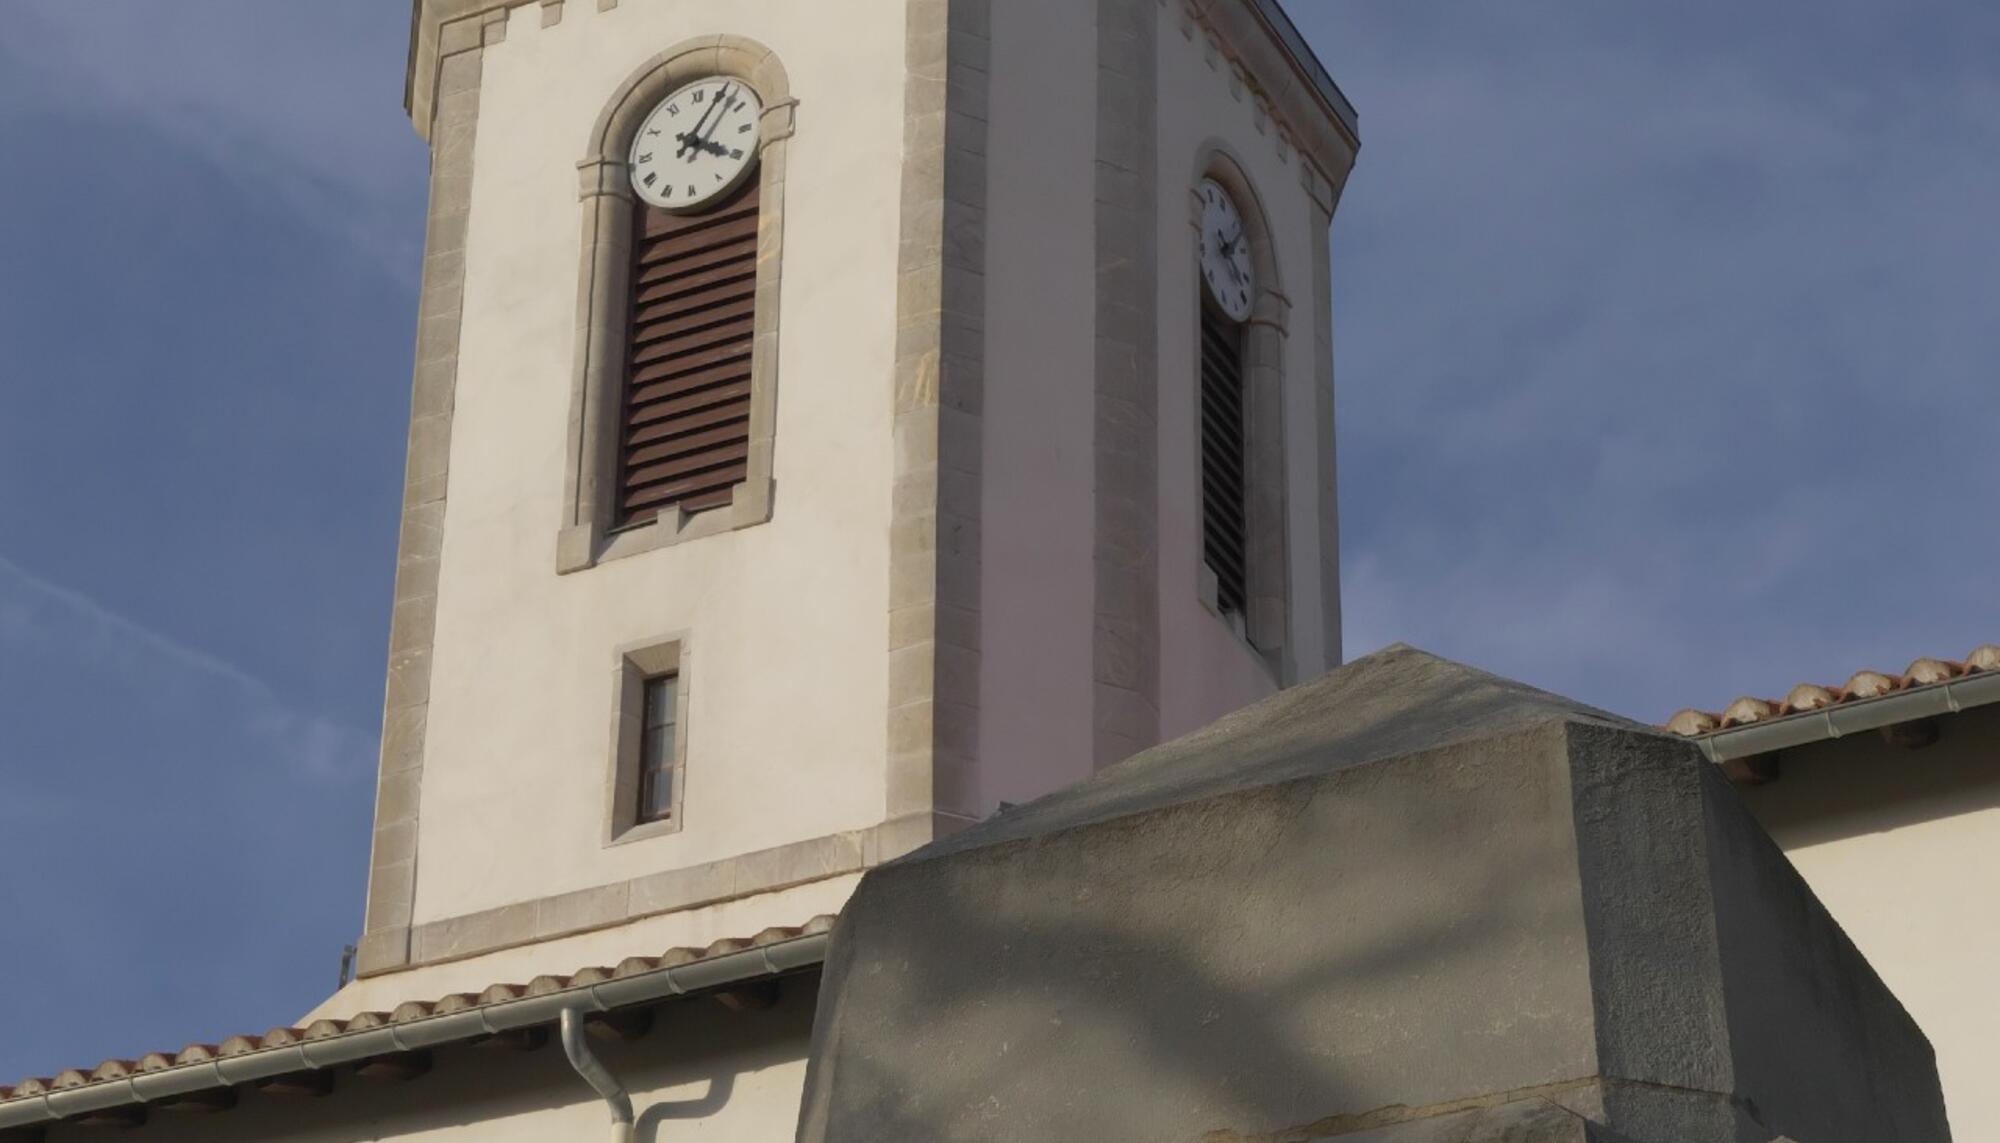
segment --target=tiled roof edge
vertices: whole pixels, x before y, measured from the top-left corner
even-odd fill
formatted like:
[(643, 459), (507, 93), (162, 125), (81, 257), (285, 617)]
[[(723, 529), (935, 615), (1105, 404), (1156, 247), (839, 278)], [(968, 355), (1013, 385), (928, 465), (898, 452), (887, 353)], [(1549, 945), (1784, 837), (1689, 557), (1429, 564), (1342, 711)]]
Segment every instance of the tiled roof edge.
[(1780, 700), (1743, 696), (1718, 713), (1684, 708), (1664, 725), (1669, 732), (1697, 740), (1711, 760), (1722, 762), (1863, 731), (2000, 702), (2000, 645), (1984, 644), (1959, 661), (1920, 657), (1898, 676), (1866, 670), (1855, 673), (1840, 687), (1801, 683)]
[(364, 1012), (346, 1021), (319, 1021), (304, 1029), (275, 1029), (260, 1037), (233, 1037), (218, 1046), (194, 1044), (171, 1057), (156, 1052), (134, 1061), (110, 1060), (87, 1072), (77, 1069), (0, 1088), (0, 1131), (184, 1096), (205, 1090), (465, 1041), (477, 1037), (554, 1022), (565, 1007), (596, 1013), (782, 974), (821, 963), (834, 918), (822, 915), (799, 927), (770, 928), (754, 937), (720, 940), (700, 950), (677, 948), (658, 958), (630, 957), (614, 969), (588, 968), (570, 976), (543, 976), (526, 985), (495, 985), (476, 997), (458, 993), (430, 1003), (409, 1002), (389, 1014)]

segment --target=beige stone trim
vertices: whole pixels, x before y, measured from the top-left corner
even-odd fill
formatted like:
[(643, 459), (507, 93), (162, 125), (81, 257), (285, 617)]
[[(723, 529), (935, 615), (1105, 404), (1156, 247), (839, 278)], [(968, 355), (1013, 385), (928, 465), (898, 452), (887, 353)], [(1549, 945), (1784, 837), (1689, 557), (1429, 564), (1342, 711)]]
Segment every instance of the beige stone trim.
[(409, 956), (394, 965), (369, 964), (362, 975), (468, 958), (527, 944), (620, 925), (642, 918), (704, 907), (862, 872), (901, 856), (956, 827), (957, 820), (925, 814), (889, 821), (866, 830), (848, 831), (704, 864), (418, 924), (408, 933)]
[(981, 433), (984, 369), (987, 90), (990, 52), (989, 0), (907, 0), (905, 126), (895, 374), (893, 380), (894, 483), (892, 492), (887, 816), (928, 823), (934, 813), (966, 821), (978, 816), (974, 769), (978, 723)]
[(1093, 696), (1096, 765), (1106, 766), (1155, 743), (1159, 737), (1157, 322), (1156, 34), (1159, 12), (1156, 0), (1098, 0), (1095, 376), (1095, 572)]
[(1320, 569), (1325, 647), (1324, 665), (1328, 670), (1343, 662), (1340, 549), (1338, 516), (1333, 317), (1331, 309), (1331, 261), (1329, 236), (1333, 218), (1331, 207), (1322, 208), (1316, 202), (1313, 208), (1314, 261), (1313, 272), (1314, 327), (1316, 371), (1315, 390), (1319, 452), (1317, 476)]
[(473, 155), (481, 76), (481, 41), (477, 39), (440, 60), (426, 244), (420, 300), (405, 488), (397, 560), (368, 894), (358, 955), (358, 970), (377, 973), (407, 963), (417, 867), (418, 804), (422, 777), (460, 336)]
[[(1299, 681), (1290, 632), (1290, 539), (1287, 525), (1288, 473), (1284, 410), (1285, 392), (1284, 354), (1289, 330), (1291, 306), (1263, 201), (1235, 153), (1221, 140), (1211, 139), (1199, 147), (1188, 188), (1189, 224), (1198, 235), (1200, 222), (1199, 180), (1209, 177), (1221, 185), (1238, 205), (1250, 240), (1257, 281), (1257, 295), (1245, 333), (1244, 356), (1246, 451), (1248, 601), (1239, 634), (1266, 665), (1280, 687)], [(1203, 564), (1197, 577), (1204, 605), (1221, 616), (1213, 572)], [(1190, 242), (1188, 252), (1197, 307), (1202, 306), (1197, 243)], [(1199, 456), (1199, 421), (1196, 417), (1194, 455)]]
[[(796, 106), (783, 65), (766, 47), (740, 36), (716, 35), (686, 41), (647, 61), (615, 91), (591, 132), (579, 167), (582, 232), (570, 413), (566, 431), (565, 508), (555, 547), (558, 573), (766, 522), (772, 515), (784, 203), (787, 143), (794, 131)], [(760, 145), (760, 201), (748, 468), (729, 505), (693, 515), (673, 508), (645, 525), (612, 531), (619, 402), (625, 378), (633, 204), (626, 161), (633, 137), (656, 102), (686, 82), (717, 75), (735, 76), (755, 89), (764, 105)]]
[[(606, 815), (603, 837), (604, 846), (620, 845), (679, 832), (684, 824), (683, 812), (689, 738), (694, 657), (690, 633), (681, 632), (621, 648), (615, 659), (611, 680), (612, 702), (610, 743), (606, 787)], [(644, 686), (647, 680), (669, 674), (676, 675), (675, 712), (676, 725), (671, 812), (667, 818), (649, 822), (638, 821), (644, 725)]]
[(420, 137), (433, 141), (443, 91), (442, 75), (444, 59), (461, 50), (482, 44), (485, 26), (492, 23), (504, 28), (508, 10), (537, 0), (412, 0), (411, 43), (406, 67), (405, 106)]

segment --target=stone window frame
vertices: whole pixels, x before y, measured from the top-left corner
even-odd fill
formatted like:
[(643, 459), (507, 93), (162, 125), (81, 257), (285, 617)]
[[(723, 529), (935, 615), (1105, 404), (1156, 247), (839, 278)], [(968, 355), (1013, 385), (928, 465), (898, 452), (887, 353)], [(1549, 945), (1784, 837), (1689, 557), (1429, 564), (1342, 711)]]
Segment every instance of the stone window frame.
[[(1251, 650), (1281, 686), (1290, 683), (1288, 664), (1290, 561), (1287, 521), (1288, 473), (1284, 424), (1284, 359), (1291, 311), (1263, 198), (1229, 145), (1212, 139), (1199, 148), (1188, 190), (1190, 240), (1188, 255), (1193, 294), (1190, 358), (1198, 363), (1200, 308), (1204, 304), (1199, 263), (1201, 212), (1200, 182), (1210, 178), (1222, 186), (1237, 204), (1249, 239), (1258, 284), (1252, 310), (1244, 326), (1243, 362), (1246, 436), (1247, 606), (1240, 625), (1221, 611), (1218, 580), (1197, 544), (1193, 553), (1199, 602)], [(1192, 456), (1200, 458), (1200, 413), (1198, 405), (1193, 420)]]
[[(566, 447), (564, 517), (557, 541), (557, 572), (565, 575), (611, 560), (767, 522), (773, 511), (780, 282), (787, 144), (795, 129), (795, 103), (785, 69), (771, 50), (743, 36), (717, 35), (688, 40), (658, 54), (636, 70), (613, 94), (593, 128), (578, 168), (582, 232), (575, 352)], [(728, 75), (753, 87), (763, 105), (759, 149), (760, 207), (754, 306), (749, 438), (746, 479), (734, 488), (731, 504), (691, 515), (671, 505), (650, 523), (614, 529), (617, 446), (629, 332), (634, 205), (627, 158), (632, 140), (657, 102), (687, 82)]]
[[(606, 790), (606, 812), (603, 846), (609, 847), (680, 832), (683, 827), (692, 675), (691, 638), (685, 631), (625, 646), (618, 651), (612, 675), (611, 747)], [(644, 730), (644, 693), (647, 680), (671, 673), (676, 676), (674, 752), (671, 811), (665, 818), (642, 822), (638, 816)]]

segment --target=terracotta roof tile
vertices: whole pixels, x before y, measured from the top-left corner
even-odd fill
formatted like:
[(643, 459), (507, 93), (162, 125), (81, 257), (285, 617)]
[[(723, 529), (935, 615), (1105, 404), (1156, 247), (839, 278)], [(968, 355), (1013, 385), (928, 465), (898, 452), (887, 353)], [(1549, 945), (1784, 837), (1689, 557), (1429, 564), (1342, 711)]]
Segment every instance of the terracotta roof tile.
[(411, 1001), (401, 1004), (390, 1013), (390, 1021), (397, 1023), (402, 1023), (427, 1017), (432, 1014), (432, 1006), (420, 1001)]
[(1892, 676), (1870, 670), (1864, 670), (1852, 675), (1841, 689), (1842, 700), (1848, 700), (1879, 697), (1898, 689), (1902, 681), (1900, 676)]
[(1913, 662), (1904, 674), (1906, 685), (1926, 685), (1947, 680), (1966, 673), (1963, 664), (1928, 658), (1922, 658)]
[[(457, 993), (448, 995), (429, 1005), (429, 1015), (445, 1015), (474, 1008), (479, 1005), (479, 998), (469, 993)], [(408, 1002), (404, 1007), (414, 1004), (421, 1006), (422, 1002)], [(423, 1018), (419, 1015), (410, 1018)]]
[(66, 1069), (52, 1078), (28, 1078), (11, 1087), (0, 1086), (0, 1104), (153, 1071), (346, 1034), (380, 1026), (443, 1015), (489, 1005), (681, 965), (829, 931), (835, 918), (821, 915), (803, 926), (769, 928), (753, 937), (717, 940), (703, 949), (673, 948), (656, 957), (630, 957), (613, 969), (592, 966), (570, 976), (540, 975), (527, 985), (494, 984), (476, 996), (457, 992), (431, 1002), (411, 1001), (398, 1006), (393, 1013), (365, 1012), (346, 1020), (319, 1020), (302, 1029), (285, 1027), (273, 1029), (260, 1036), (233, 1036), (216, 1045), (201, 1043), (187, 1045), (175, 1053), (153, 1052), (133, 1060), (107, 1060), (89, 1071)]
[(614, 970), (614, 978), (622, 978), (640, 974), (654, 970), (660, 965), (660, 961), (652, 958), (634, 956), (626, 958), (619, 963)]
[(90, 1072), (90, 1078), (94, 1081), (126, 1078), (138, 1070), (137, 1066), (131, 1061), (113, 1059), (104, 1061)]
[(538, 996), (560, 991), (568, 986), (570, 978), (566, 976), (550, 975), (545, 974), (536, 977), (530, 981), (523, 994), (527, 996)]
[(481, 992), (478, 997), (478, 1003), (482, 1006), (500, 1003), (518, 998), (522, 992), (519, 985), (496, 983)]
[(1689, 708), (1677, 712), (1663, 728), (1683, 737), (1699, 737), (1730, 728), (1882, 696), (1904, 690), (1941, 683), (1970, 674), (2000, 671), (2000, 644), (1986, 644), (1976, 648), (1962, 660), (1918, 658), (1902, 672), (1894, 675), (1870, 670), (1857, 671), (1838, 687), (1807, 683), (1794, 687), (1783, 699), (1775, 700), (1746, 696), (1737, 699), (1718, 713)]
[(1774, 716), (1779, 706), (1767, 700), (1746, 696), (1737, 699), (1720, 714), (1720, 727), (1726, 728), (1763, 720)]

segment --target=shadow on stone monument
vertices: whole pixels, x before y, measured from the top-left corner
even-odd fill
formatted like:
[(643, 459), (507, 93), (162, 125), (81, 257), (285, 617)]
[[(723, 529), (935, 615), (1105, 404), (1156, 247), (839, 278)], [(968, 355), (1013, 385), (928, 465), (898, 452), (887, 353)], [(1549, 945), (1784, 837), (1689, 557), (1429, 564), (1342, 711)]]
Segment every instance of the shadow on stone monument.
[(870, 873), (840, 919), (826, 968), (799, 1133), (800, 1143), (1162, 1143), (1473, 1143), (1604, 1140), (1631, 1143), (1941, 1143), (1950, 1137), (1927, 1039), (1691, 743), (1401, 645), (1370, 656)]

